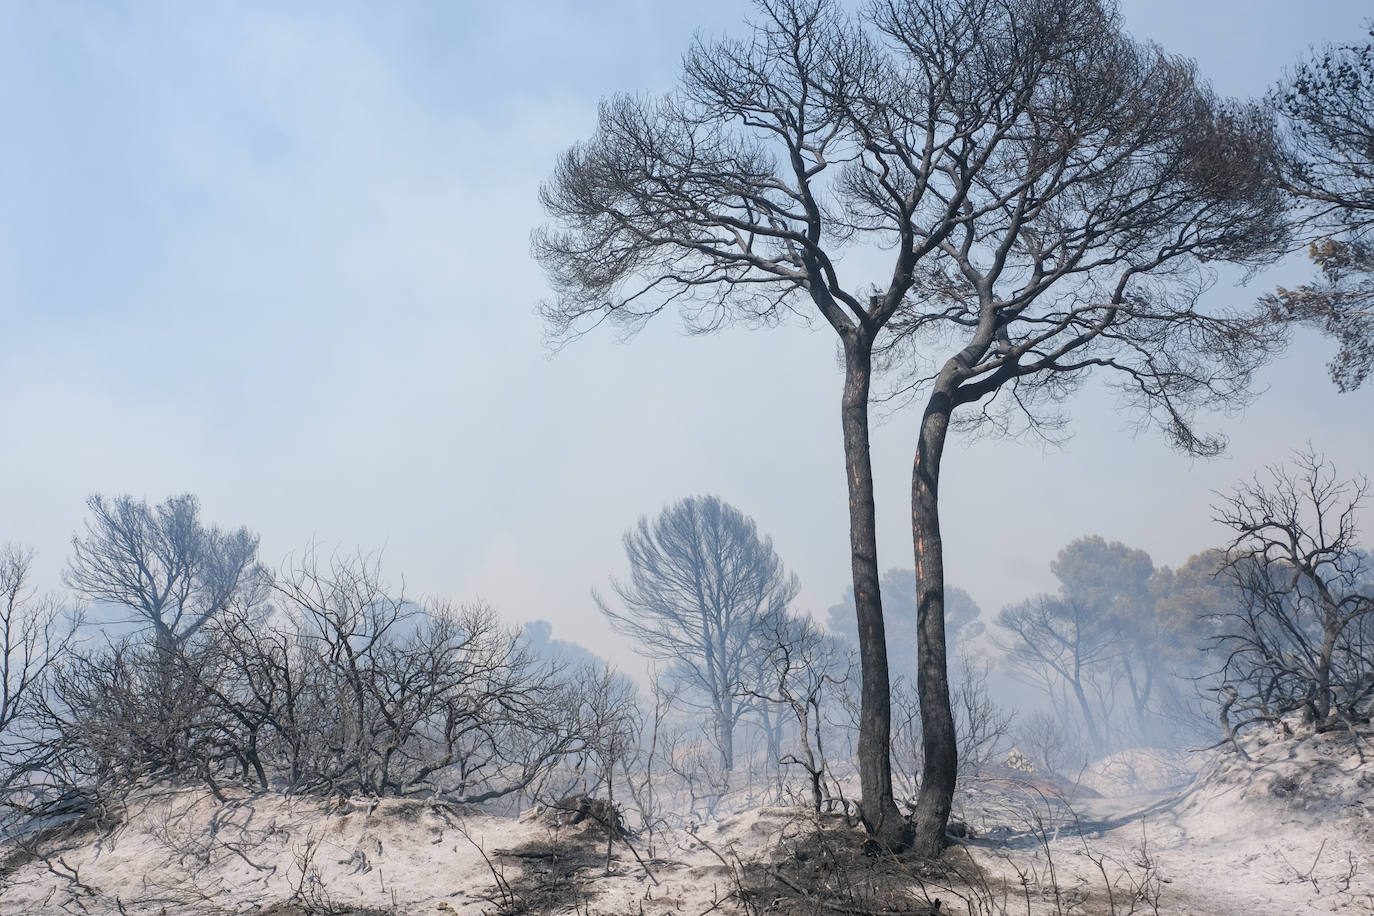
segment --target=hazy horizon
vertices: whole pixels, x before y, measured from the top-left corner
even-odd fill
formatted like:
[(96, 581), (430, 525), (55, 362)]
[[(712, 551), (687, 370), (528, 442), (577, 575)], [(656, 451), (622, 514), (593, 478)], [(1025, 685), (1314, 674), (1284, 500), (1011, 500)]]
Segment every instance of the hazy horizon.
[[(625, 2), (596, 4), (425, 5), (8, 5), (2, 8), (0, 109), (19, 140), (0, 152), (7, 212), (0, 226), (0, 412), (10, 445), (0, 457), (0, 539), (34, 546), (38, 585), (56, 588), (88, 494), (199, 495), (207, 521), (257, 530), (268, 565), (307, 545), (384, 551), (386, 570), (412, 594), (488, 601), (511, 623), (549, 619), (553, 634), (625, 662), (628, 646), (601, 619), (589, 591), (625, 569), (619, 536), (639, 518), (689, 494), (714, 493), (752, 516), (803, 585), (798, 607), (821, 616), (849, 587), (847, 510), (838, 421), (840, 378), (831, 331), (795, 326), (692, 338), (666, 313), (628, 344), (603, 327), (550, 358), (533, 306), (548, 290), (527, 250), (529, 232), (543, 220), (536, 193), (562, 149), (590, 134), (603, 95), (668, 89), (693, 31), (738, 31), (748, 6), (721, 2), (654, 10)], [(1325, 373), (1335, 344), (1306, 333), (1258, 379), (1265, 391), (1242, 416), (1205, 420), (1232, 440), (1225, 458), (1196, 463), (1142, 433), (1096, 381), (1073, 400), (1067, 445), (953, 437), (944, 468), (942, 500), (949, 583), (969, 590), (988, 618), (1006, 603), (1055, 586), (1047, 564), (1070, 540), (1091, 533), (1147, 550), (1157, 565), (1175, 566), (1226, 536), (1211, 520), (1211, 497), (1309, 441), (1348, 477), (1369, 471), (1374, 448), (1374, 387), (1339, 395)], [(1258, 96), (1315, 43), (1361, 39), (1362, 4), (1330, 3), (1319, 17), (1276, 3), (1132, 3), (1121, 4), (1127, 31), (1193, 58), (1221, 94)], [(908, 498), (916, 414), (878, 411), (874, 445), (881, 569), (912, 566)], [(1238, 287), (1219, 282), (1209, 301), (1244, 305), (1275, 285), (1304, 283), (1312, 268), (1298, 256)]]

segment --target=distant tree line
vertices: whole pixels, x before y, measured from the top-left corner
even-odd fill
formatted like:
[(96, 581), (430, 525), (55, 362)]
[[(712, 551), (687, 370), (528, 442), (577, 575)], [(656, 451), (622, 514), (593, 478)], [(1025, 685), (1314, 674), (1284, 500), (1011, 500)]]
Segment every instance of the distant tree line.
[[(40, 596), (30, 581), (32, 552), (11, 546), (0, 552), (0, 630), (4, 680), (0, 698), (0, 807), (8, 821), (100, 810), (149, 781), (196, 782), (223, 799), (231, 789), (313, 795), (412, 796), (509, 809), (597, 790), (632, 807), (643, 830), (710, 817), (726, 805), (788, 802), (858, 815), (852, 780), (862, 718), (861, 661), (846, 601), (829, 610), (829, 630), (793, 605), (800, 586), (752, 518), (715, 496), (687, 497), (640, 521), (623, 538), (629, 575), (595, 598), (608, 621), (655, 663), (647, 694), (583, 649), (552, 640), (547, 622), (517, 632), (485, 605), (412, 600), (389, 584), (375, 555), (304, 553), (272, 571), (258, 561), (255, 535), (204, 523), (196, 498), (183, 494), (153, 506), (131, 497), (91, 497), (89, 520), (75, 537), (65, 580), (76, 592), (117, 610), (111, 624), (98, 630), (54, 596)], [(1005, 755), (1016, 745), (1023, 765), (1070, 778), (1091, 759), (1140, 744), (1204, 746), (1228, 742), (1256, 723), (1329, 729), (1367, 722), (1374, 707), (1374, 566), (1359, 545), (1356, 521), (1369, 486), (1363, 478), (1345, 480), (1310, 448), (1223, 497), (1216, 511), (1235, 537), (1173, 569), (1155, 566), (1146, 552), (1090, 535), (1064, 546), (1051, 566), (1060, 589), (1004, 607), (988, 631), (968, 593), (950, 589), (962, 652), (950, 663), (960, 778), (1006, 772)], [(891, 603), (892, 777), (901, 803), (914, 812), (924, 770), (924, 717), (912, 676), (917, 607)], [(999, 703), (989, 678), (1001, 669), (1033, 689), (1039, 702)], [(896, 587), (915, 573), (891, 569), (883, 580)]]
[[(1210, 667), (1205, 645), (1213, 632), (1211, 616), (1233, 603), (1225, 582), (1215, 577), (1220, 562), (1215, 551), (1192, 556), (1180, 569), (1156, 568), (1146, 552), (1095, 536), (1080, 538), (1062, 549), (1050, 568), (1061, 584), (1058, 593), (1038, 595), (1006, 607), (997, 615), (995, 639), (1011, 674), (1042, 697), (1065, 745), (1060, 754), (1081, 753), (1086, 761), (1121, 748), (1142, 745), (1205, 743), (1208, 720), (1200, 714), (1197, 681)], [(1043, 735), (1032, 738), (1044, 747)]]
[[(1374, 565), (1359, 541), (1357, 520), (1369, 490), (1365, 477), (1342, 480), (1333, 464), (1308, 447), (1220, 498), (1215, 517), (1235, 535), (1228, 544), (1194, 555), (1180, 569), (1155, 568), (1145, 552), (1097, 537), (1081, 538), (1062, 549), (1051, 568), (1062, 584), (1058, 594), (1036, 596), (1002, 610), (997, 618), (997, 640), (1013, 673), (1047, 700), (1051, 716), (1037, 719), (1038, 727), (1099, 755), (1138, 744), (1200, 745), (1233, 738), (1242, 728), (1263, 722), (1287, 730), (1294, 718), (1320, 731), (1366, 723), (1374, 709)], [(1031, 736), (1031, 743), (1047, 746), (1043, 736)]]
[(50, 815), (99, 807), (147, 779), (197, 780), (219, 795), (226, 784), (295, 794), (420, 795), (463, 803), (499, 803), (517, 795), (540, 796), (558, 767), (594, 758), (632, 714), (630, 685), (600, 664), (571, 667), (536, 658), (524, 640), (484, 605), (411, 600), (387, 583), (376, 557), (364, 554), (323, 558), (313, 548), (275, 572), (258, 563), (256, 536), (203, 523), (196, 498), (185, 494), (152, 506), (131, 497), (92, 497), (86, 530), (74, 538), (66, 580), (75, 591), (114, 609), (139, 625), (122, 635), (78, 633), (79, 619), (64, 619), (54, 599), (37, 599), (27, 581), (30, 554), (11, 547), (0, 556), (0, 633), (5, 634), (0, 740), (5, 751), (0, 796), (11, 812)]

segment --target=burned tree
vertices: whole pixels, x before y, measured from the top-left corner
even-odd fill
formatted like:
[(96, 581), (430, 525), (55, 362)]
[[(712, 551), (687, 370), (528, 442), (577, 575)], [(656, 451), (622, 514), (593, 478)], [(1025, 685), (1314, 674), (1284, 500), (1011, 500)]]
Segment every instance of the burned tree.
[(624, 750), (632, 700), (619, 681), (536, 662), (513, 631), (485, 604), (412, 603), (390, 589), (375, 558), (365, 554), (321, 560), (311, 549), (271, 578), (273, 607), (233, 605), (172, 650), (142, 634), (68, 653), (47, 679), (36, 714), (45, 752), (31, 765), (39, 802), (48, 810), (115, 797), (140, 779), (196, 780), (215, 792), (232, 783), (291, 793), (432, 797), (459, 804), (508, 806), (541, 790), (563, 762), (595, 756), (607, 767)]
[(1003, 632), (1005, 657), (1015, 677), (1042, 690), (1049, 697), (1059, 718), (1072, 721), (1076, 712), (1096, 755), (1107, 753), (1109, 727), (1115, 691), (1113, 677), (1117, 669), (1121, 637), (1112, 620), (1102, 616), (1097, 609), (1074, 597), (1042, 595), (1002, 609), (997, 618), (997, 625)]
[(1285, 188), (1291, 196), (1309, 240), (1309, 255), (1321, 272), (1320, 280), (1293, 290), (1281, 288), (1264, 300), (1275, 318), (1314, 327), (1338, 342), (1338, 354), (1328, 365), (1332, 379), (1342, 392), (1359, 388), (1374, 367), (1374, 221), (1374, 43), (1327, 46), (1312, 59), (1297, 66), (1268, 98), (1285, 131), (1278, 161)]
[(725, 771), (734, 767), (734, 729), (749, 706), (749, 693), (757, 686), (770, 648), (766, 641), (770, 622), (781, 617), (800, 587), (773, 550), (771, 539), (759, 535), (753, 519), (713, 496), (687, 498), (665, 509), (652, 523), (645, 517), (622, 539), (630, 566), (630, 581), (611, 580), (611, 588), (619, 603), (613, 605), (594, 592), (596, 602), (615, 630), (635, 639), (644, 655), (671, 663), (668, 672), (702, 695)]
[(859, 752), (865, 825), (890, 844), (899, 841), (903, 829), (892, 795), (889, 759), (889, 688), (878, 570), (868, 420), (873, 352), (878, 335), (899, 308), (912, 262), (935, 247), (958, 212), (959, 201), (944, 202), (944, 217), (920, 240), (908, 232), (887, 294), (842, 284), (834, 256), (856, 232), (834, 190), (833, 172), (862, 154), (862, 143), (837, 101), (856, 80), (884, 80), (882, 57), (858, 29), (826, 0), (762, 1), (750, 40), (698, 41), (686, 55), (679, 90), (661, 99), (621, 96), (603, 101), (594, 138), (567, 151), (540, 196), (555, 224), (534, 234), (533, 247), (557, 294), (541, 308), (552, 338), (567, 341), (607, 317), (630, 330), (677, 303), (690, 327), (704, 333), (729, 323), (774, 324), (813, 309), (838, 335), (845, 367), (840, 414), (849, 497), (851, 562), (861, 652), (863, 708)]
[[(1162, 429), (1174, 445), (1192, 454), (1215, 455), (1224, 442), (1194, 429), (1195, 410), (1243, 402), (1253, 368), (1281, 342), (1257, 317), (1209, 313), (1199, 307), (1204, 260), (1257, 264), (1275, 256), (1284, 233), (1282, 200), (1267, 171), (1273, 136), (1263, 118), (1217, 101), (1196, 78), (1193, 65), (1123, 36), (1113, 10), (1096, 0), (998, 4), (896, 1), (881, 3), (874, 21), (902, 50), (917, 91), (866, 102), (860, 110), (865, 123), (884, 113), (912, 126), (897, 144), (884, 137), (872, 164), (856, 174), (856, 198), (869, 224), (895, 231), (911, 224), (905, 208), (911, 187), (939, 188), (935, 200), (959, 199), (960, 220), (913, 273), (885, 357), (910, 373), (906, 383), (925, 397), (912, 479), (912, 511), (919, 598), (918, 682), (924, 729), (924, 773), (914, 818), (915, 843), (926, 853), (939, 848), (958, 770), (953, 717), (949, 711), (944, 624), (943, 557), (938, 495), (943, 448), (951, 429), (979, 428), (987, 434), (1039, 433), (1063, 421), (1062, 400), (1096, 369), (1115, 374), (1123, 399)], [(945, 136), (950, 140), (934, 163), (923, 152)]]
[(6, 748), (14, 726), (23, 713), (32, 693), (39, 689), (45, 672), (50, 666), (59, 662), (73, 641), (78, 618), (71, 614), (64, 620), (63, 609), (52, 596), (39, 596), (31, 582), (32, 550), (13, 543), (0, 544), (0, 749)]
[(766, 681), (756, 696), (791, 713), (797, 727), (796, 748), (786, 753), (777, 748), (779, 764), (799, 766), (806, 775), (814, 813), (819, 814), (832, 797), (826, 781), (830, 774), (825, 748), (825, 709), (831, 693), (842, 689), (851, 672), (853, 654), (836, 638), (827, 634), (809, 617), (780, 615), (768, 622), (764, 643), (767, 652), (765, 665)]
[(68, 660), (80, 621), (79, 615), (67, 612), (53, 596), (40, 596), (31, 581), (32, 550), (13, 543), (0, 544), (0, 831), (4, 830), (8, 806), (32, 800), (30, 786), (32, 773), (41, 769), (48, 754), (38, 717), (52, 671)]
[(293, 620), (305, 689), (293, 700), (281, 686), (274, 721), (295, 728), (294, 733), (278, 729), (292, 750), (291, 765), (301, 791), (381, 795), (431, 794), (467, 804), (492, 802), (528, 790), (554, 763), (585, 748), (585, 725), (577, 710), (579, 684), (564, 683), (553, 666), (538, 664), (522, 644), (519, 633), (502, 625), (491, 608), (483, 604), (455, 605), (436, 599), (417, 605), (390, 587), (375, 555), (334, 556), (325, 561), (311, 549), (273, 577), (273, 593)]
[[(1237, 609), (1220, 617), (1218, 646), (1224, 654), (1221, 692), (1224, 702), (1223, 724), (1229, 732), (1255, 720), (1277, 721), (1285, 714), (1298, 711), (1320, 731), (1368, 715), (1367, 705), (1374, 694), (1374, 570), (1357, 543), (1357, 513), (1370, 487), (1366, 479), (1339, 480), (1333, 465), (1310, 449), (1295, 453), (1290, 468), (1270, 467), (1264, 475), (1240, 486), (1217, 507), (1217, 519), (1234, 531), (1223, 574), (1233, 583), (1241, 599)], [(1226, 717), (1230, 712), (1247, 717), (1235, 724)]]
[[(1147, 406), (1181, 447), (1204, 454), (1221, 444), (1192, 431), (1193, 407), (1242, 397), (1253, 362), (1275, 346), (1264, 328), (1238, 318), (1213, 318), (1193, 308), (1204, 281), (1182, 266), (1192, 257), (1252, 262), (1267, 258), (1281, 236), (1282, 203), (1266, 169), (1272, 139), (1265, 121), (1218, 103), (1196, 79), (1191, 65), (1122, 36), (1113, 12), (1098, 1), (875, 0), (858, 20), (827, 0), (761, 0), (753, 34), (745, 40), (699, 41), (687, 52), (679, 89), (664, 98), (618, 97), (603, 102), (596, 135), (566, 152), (541, 198), (555, 225), (535, 234), (534, 249), (557, 293), (542, 309), (552, 336), (563, 341), (608, 318), (631, 330), (676, 303), (693, 329), (706, 332), (734, 322), (773, 324), (804, 313), (820, 317), (839, 337), (845, 372), (841, 415), (850, 501), (851, 555), (862, 669), (859, 757), (864, 825), (884, 843), (901, 844), (907, 834), (892, 797), (888, 668), (876, 556), (867, 410), (876, 359), (904, 372), (927, 394), (912, 489), (919, 617), (918, 663), (926, 762), (914, 826), (918, 850), (932, 854), (942, 845), (958, 762), (945, 659), (943, 564), (937, 503), (940, 460), (952, 421), (1010, 423), (1022, 406), (1037, 425), (1054, 418), (1035, 410), (1058, 401), (1092, 368), (1120, 370), (1127, 395)], [(889, 249), (891, 265), (881, 278), (842, 279), (838, 253), (857, 242)]]
[(86, 502), (92, 516), (86, 523), (84, 536), (74, 536), (66, 582), (70, 587), (92, 599), (127, 608), (139, 622), (151, 628), (160, 647), (178, 648), (217, 614), (221, 613), (242, 589), (258, 584), (260, 571), (256, 562), (258, 538), (245, 528), (228, 530), (201, 522), (198, 498), (190, 494), (171, 497), (154, 507), (127, 494), (112, 499), (96, 493)]

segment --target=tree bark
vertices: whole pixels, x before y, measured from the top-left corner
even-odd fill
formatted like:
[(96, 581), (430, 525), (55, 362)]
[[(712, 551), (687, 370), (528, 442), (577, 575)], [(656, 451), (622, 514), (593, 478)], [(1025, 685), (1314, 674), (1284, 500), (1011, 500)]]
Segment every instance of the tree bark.
[(1316, 723), (1319, 729), (1323, 729), (1330, 724), (1332, 710), (1331, 671), (1335, 646), (1342, 628), (1336, 612), (1328, 606), (1324, 607), (1323, 640), (1318, 656), (1317, 687), (1316, 704), (1314, 708)]
[(907, 827), (896, 806), (893, 794), (890, 755), (890, 683), (876, 551), (875, 508), (868, 421), (872, 358), (871, 343), (861, 332), (845, 337), (846, 370), (842, 406), (842, 424), (849, 498), (851, 559), (861, 665), (861, 708), (859, 728), (858, 755), (861, 797), (860, 816), (869, 835), (880, 844), (895, 849), (906, 845)]
[(1080, 711), (1094, 752), (1099, 757), (1105, 755), (1107, 746), (1105, 736), (1096, 723), (1089, 700), (1083, 687), (1079, 663), (1075, 662), (1075, 670), (1070, 683), (1076, 699), (1080, 707)]
[(923, 765), (920, 788), (912, 823), (912, 850), (922, 856), (936, 856), (945, 846), (945, 829), (950, 815), (957, 774), (957, 739), (949, 692), (945, 633), (943, 549), (939, 523), (938, 486), (941, 459), (953, 405), (949, 395), (938, 390), (931, 397), (923, 416), (912, 480), (912, 513), (918, 601), (917, 684), (922, 723)]
[(727, 708), (720, 713), (721, 718), (718, 724), (718, 732), (723, 769), (727, 775), (732, 773), (734, 764), (733, 731), (732, 710), (728, 709), (728, 703)]

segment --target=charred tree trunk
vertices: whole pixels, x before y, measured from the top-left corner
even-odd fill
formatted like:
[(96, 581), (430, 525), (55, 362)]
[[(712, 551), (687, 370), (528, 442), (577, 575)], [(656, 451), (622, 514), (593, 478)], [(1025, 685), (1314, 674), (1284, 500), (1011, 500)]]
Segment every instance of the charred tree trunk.
[(1154, 666), (1147, 660), (1143, 677), (1139, 679), (1129, 661), (1124, 666), (1124, 671), (1135, 709), (1138, 730), (1141, 736), (1151, 736), (1149, 707), (1154, 683)]
[(1095, 754), (1099, 757), (1105, 755), (1107, 747), (1106, 737), (1102, 729), (1098, 725), (1082, 682), (1082, 675), (1076, 662), (1075, 669), (1070, 682), (1075, 697), (1079, 705), (1084, 724), (1088, 733), (1089, 741), (1093, 748)]
[(845, 339), (846, 372), (842, 406), (842, 420), (849, 499), (851, 558), (861, 666), (861, 707), (858, 747), (862, 821), (870, 836), (889, 848), (902, 847), (907, 840), (907, 827), (896, 806), (893, 794), (890, 755), (890, 683), (876, 551), (875, 508), (868, 421), (871, 374), (871, 344), (860, 332)]
[(1324, 609), (1323, 641), (1318, 654), (1317, 689), (1313, 711), (1315, 723), (1319, 730), (1324, 730), (1330, 726), (1333, 711), (1331, 673), (1336, 643), (1341, 631), (1340, 621), (1329, 606)]
[(957, 772), (956, 730), (949, 693), (945, 631), (943, 549), (939, 523), (938, 490), (940, 464), (953, 404), (948, 394), (937, 390), (932, 396), (923, 416), (912, 481), (912, 511), (918, 602), (917, 684), (922, 724), (923, 763), (921, 783), (913, 821), (912, 849), (922, 856), (936, 856), (944, 846), (944, 834), (951, 810)]
[(721, 756), (722, 767), (726, 774), (732, 774), (734, 765), (733, 724), (724, 714), (717, 726), (719, 749)]

